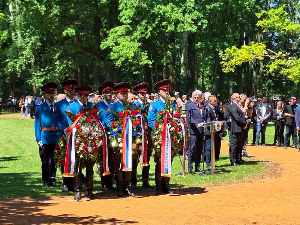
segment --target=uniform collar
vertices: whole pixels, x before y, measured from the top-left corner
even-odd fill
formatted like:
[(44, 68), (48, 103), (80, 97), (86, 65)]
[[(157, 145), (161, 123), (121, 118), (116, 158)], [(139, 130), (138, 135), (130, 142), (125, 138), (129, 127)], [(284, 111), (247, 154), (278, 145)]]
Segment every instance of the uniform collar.
[(160, 96), (161, 101), (165, 104), (166, 101), (161, 97)]
[(65, 98), (68, 103), (70, 103), (70, 101), (74, 102), (75, 99), (73, 98), (74, 99), (69, 99), (66, 95), (66, 98)]

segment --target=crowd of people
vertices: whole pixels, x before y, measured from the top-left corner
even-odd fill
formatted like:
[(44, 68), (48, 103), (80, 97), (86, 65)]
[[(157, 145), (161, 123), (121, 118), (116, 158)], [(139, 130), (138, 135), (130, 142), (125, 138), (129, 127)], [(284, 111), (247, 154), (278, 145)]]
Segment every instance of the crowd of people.
[[(79, 86), (75, 79), (67, 79), (60, 84), (64, 87), (64, 93), (57, 94), (57, 84), (51, 82), (44, 85), (41, 89), (44, 93), (41, 98), (30, 96), (18, 100), (10, 96), (7, 105), (10, 112), (16, 112), (20, 106), (21, 113), (27, 118), (28, 113), (31, 118), (35, 118), (35, 134), (39, 149), (42, 166), (42, 178), (44, 187), (56, 186), (56, 167), (60, 166), (63, 177), (63, 192), (74, 191), (74, 199), (79, 201), (82, 197), (82, 182), (85, 182), (85, 196), (90, 200), (93, 196), (93, 170), (95, 163), (99, 164), (97, 171), (101, 178), (102, 191), (115, 190), (114, 184), (116, 184), (118, 197), (134, 196), (133, 190), (137, 188), (137, 167), (140, 162), (142, 166), (142, 188), (153, 188), (149, 183), (150, 157), (154, 156), (155, 166), (155, 194), (172, 193), (169, 186), (172, 160), (175, 155), (180, 153), (172, 150), (178, 144), (187, 157), (188, 165), (187, 173), (193, 174), (207, 170), (215, 169), (213, 162), (219, 160), (222, 139), (228, 134), (229, 141), (230, 164), (237, 167), (244, 163), (242, 157), (248, 157), (246, 146), (250, 144), (255, 145), (265, 145), (266, 128), (269, 121), (274, 121), (275, 132), (274, 143), (285, 148), (298, 146), (297, 135), (300, 130), (300, 106), (298, 106), (296, 97), (291, 97), (288, 103), (276, 98), (268, 99), (265, 95), (262, 99), (236, 93), (232, 94), (230, 101), (220, 102), (217, 97), (208, 92), (203, 93), (199, 90), (195, 90), (189, 99), (185, 94), (181, 99), (177, 91), (171, 97), (169, 90), (171, 81), (167, 79), (157, 82), (155, 86), (157, 93), (148, 95), (148, 84), (143, 82), (133, 87), (127, 82), (115, 83), (108, 81), (101, 84), (98, 89), (98, 93), (93, 93), (90, 86)], [(253, 128), (252, 143), (250, 143), (248, 135), (252, 123)], [(96, 126), (85, 125), (82, 118)], [(81, 135), (87, 127), (89, 131), (85, 136)], [(63, 158), (58, 159), (57, 154), (62, 151)], [(103, 141), (94, 142), (101, 137), (104, 137)], [(289, 144), (291, 135), (293, 139), (293, 145)], [(212, 158), (212, 146), (214, 146), (214, 158)], [(174, 138), (175, 131), (181, 136)], [(156, 132), (160, 137), (150, 136)], [(81, 173), (84, 167), (86, 172), (85, 176)], [(168, 122), (168, 118), (174, 118), (173, 122)], [(121, 126), (116, 129), (116, 122)], [(202, 161), (206, 168), (200, 166)], [(61, 145), (63, 138), (66, 144)], [(140, 139), (135, 137), (140, 135)]]

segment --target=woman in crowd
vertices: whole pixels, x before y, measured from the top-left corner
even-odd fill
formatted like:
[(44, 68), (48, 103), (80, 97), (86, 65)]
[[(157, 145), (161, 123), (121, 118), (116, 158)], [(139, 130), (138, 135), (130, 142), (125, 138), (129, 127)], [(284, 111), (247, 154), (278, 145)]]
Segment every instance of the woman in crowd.
[(276, 105), (276, 110), (274, 110), (275, 126), (275, 133), (277, 141), (277, 146), (282, 146), (284, 142), (284, 131), (285, 121), (283, 111), (283, 103), (280, 101), (278, 101)]

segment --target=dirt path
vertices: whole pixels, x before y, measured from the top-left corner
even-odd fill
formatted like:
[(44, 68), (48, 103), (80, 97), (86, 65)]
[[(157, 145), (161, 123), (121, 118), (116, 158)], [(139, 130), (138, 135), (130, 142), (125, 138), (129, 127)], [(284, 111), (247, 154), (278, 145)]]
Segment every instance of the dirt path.
[[(277, 177), (254, 180), (248, 182), (212, 187), (193, 188), (179, 191), (177, 195), (170, 195), (154, 196), (154, 190), (143, 193), (141, 198), (116, 198), (113, 193), (108, 195), (98, 194), (97, 199), (89, 202), (85, 201), (75, 202), (72, 196), (64, 197), (53, 197), (47, 200), (34, 201), (30, 200), (0, 201), (0, 224), (169, 224), (188, 224), (239, 225), (243, 224), (274, 225), (293, 225), (300, 224), (300, 153), (295, 149), (288, 149), (269, 147), (247, 147), (249, 155), (275, 162), (280, 166), (281, 170)], [(227, 144), (223, 143), (222, 151), (227, 153)]]
[[(148, 192), (149, 195), (145, 194), (140, 198), (126, 198), (118, 199), (112, 194), (108, 196), (101, 195), (97, 196), (97, 199), (89, 202), (85, 201), (75, 202), (72, 196), (64, 197), (53, 197), (49, 200), (37, 201), (26, 200), (6, 201), (0, 201), (0, 223), (27, 224), (137, 224), (217, 224), (268, 224), (272, 225), (293, 224), (300, 224), (299, 214), (300, 206), (300, 193), (299, 189), (300, 173), (299, 167), (300, 161), (300, 153), (295, 149), (289, 149), (266, 147), (248, 147), (248, 154), (261, 158), (267, 159), (279, 164), (281, 171), (280, 175), (274, 178), (268, 179), (255, 180), (250, 182), (206, 188), (192, 188), (185, 191), (180, 191), (179, 195), (169, 196), (165, 195), (161, 196), (154, 196)], [(223, 151), (227, 150), (225, 145)]]

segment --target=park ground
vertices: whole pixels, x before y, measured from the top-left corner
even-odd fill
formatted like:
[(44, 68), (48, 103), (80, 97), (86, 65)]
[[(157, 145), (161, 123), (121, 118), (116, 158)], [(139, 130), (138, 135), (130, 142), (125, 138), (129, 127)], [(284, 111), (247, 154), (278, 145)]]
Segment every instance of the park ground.
[[(116, 198), (114, 193), (98, 194), (96, 200), (75, 202), (72, 196), (53, 196), (46, 199), (40, 198), (16, 198), (0, 199), (0, 224), (170, 224), (244, 224), (268, 224), (273, 225), (278, 224), (300, 224), (299, 213), (300, 208), (299, 204), (300, 200), (299, 184), (300, 178), (300, 154), (297, 149), (291, 148), (286, 149), (273, 147), (262, 147), (248, 146), (247, 151), (253, 161), (259, 160), (269, 164), (269, 170), (263, 175), (247, 180), (216, 185), (203, 185), (195, 187), (175, 189), (175, 194), (155, 196), (153, 190), (145, 190), (139, 189), (137, 193), (138, 197)], [(222, 142), (222, 152), (228, 153), (227, 142)], [(202, 176), (198, 174), (193, 176)]]

